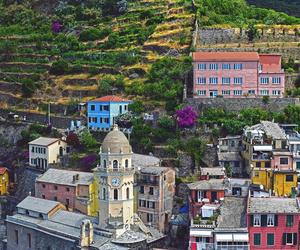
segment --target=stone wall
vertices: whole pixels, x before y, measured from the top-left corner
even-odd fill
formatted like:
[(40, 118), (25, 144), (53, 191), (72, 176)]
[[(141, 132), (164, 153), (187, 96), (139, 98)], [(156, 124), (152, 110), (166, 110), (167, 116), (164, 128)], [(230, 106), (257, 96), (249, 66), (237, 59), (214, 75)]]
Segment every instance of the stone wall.
[[(69, 117), (57, 116), (51, 115), (51, 123), (55, 128), (66, 129), (71, 126), (70, 125), (72, 120), (82, 120), (82, 124), (85, 124), (85, 118), (81, 117)], [(17, 112), (13, 112), (21, 117), (27, 116), (26, 117), (26, 122), (34, 123), (38, 123), (42, 124), (47, 125), (48, 121), (46, 114), (32, 113), (27, 112), (23, 111), (15, 111)], [(8, 114), (11, 110), (1, 109), (0, 110), (0, 114), (3, 118), (7, 118)]]
[(268, 103), (265, 105), (261, 98), (251, 98), (246, 98), (190, 98), (186, 100), (186, 103), (193, 106), (199, 113), (209, 108), (221, 108), (227, 111), (238, 112), (246, 108), (260, 108), (269, 110), (274, 112), (277, 111), (281, 111), (289, 105), (299, 105), (299, 98), (278, 98), (274, 99), (270, 98)]
[(29, 126), (29, 124), (21, 123), (16, 123), (0, 121), (0, 139), (2, 138), (6, 140), (9, 144), (11, 144), (15, 145), (19, 139), (20, 141), (21, 137), (22, 139), (21, 132)]

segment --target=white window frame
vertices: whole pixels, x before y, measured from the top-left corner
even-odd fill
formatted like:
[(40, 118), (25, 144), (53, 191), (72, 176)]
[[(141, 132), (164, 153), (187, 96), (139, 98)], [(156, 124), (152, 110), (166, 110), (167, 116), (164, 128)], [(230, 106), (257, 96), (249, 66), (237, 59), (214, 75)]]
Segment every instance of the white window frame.
[[(255, 95), (255, 90), (248, 90), (248, 94), (253, 95)], [(251, 91), (251, 92), (250, 93), (250, 91)], [(252, 92), (253, 92), (253, 93), (252, 94)]]
[(279, 90), (272, 90), (272, 94), (273, 96), (277, 96), (281, 95), (281, 91)]
[(243, 84), (243, 78), (241, 77), (235, 77), (234, 80), (234, 84), (240, 85)]
[(209, 80), (209, 84), (214, 84), (212, 85), (218, 84), (218, 77), (210, 77)]
[(223, 63), (222, 66), (222, 70), (230, 70), (231, 68), (231, 67), (230, 63)]
[(268, 214), (267, 217), (267, 226), (270, 227), (274, 227), (275, 225), (275, 215), (273, 214)]
[(242, 70), (243, 68), (243, 64), (241, 63), (235, 63), (234, 66), (234, 70)]
[(218, 64), (216, 63), (210, 63), (209, 66), (209, 70), (218, 70)]
[(230, 77), (222, 77), (222, 84), (225, 85), (230, 85), (231, 81)]
[(259, 214), (254, 214), (253, 219), (253, 226), (256, 227), (261, 227), (261, 215)]
[(206, 64), (204, 63), (198, 63), (198, 70), (202, 70), (200, 71), (206, 70)]
[[(286, 245), (294, 245), (294, 233), (286, 233)], [(287, 234), (292, 234), (292, 242), (290, 243), (287, 242), (288, 236), (287, 238)]]
[(267, 84), (265, 85), (269, 84), (269, 77), (261, 77), (260, 80), (260, 84)]
[(206, 96), (206, 90), (197, 90), (197, 95), (200, 96)]
[(222, 90), (222, 95), (229, 96), (230, 94), (230, 90)]
[(272, 84), (281, 84), (281, 77), (272, 77)]
[(206, 84), (206, 77), (198, 77), (197, 80), (197, 84), (204, 85)]
[(242, 90), (234, 90), (233, 93), (234, 96), (241, 96), (242, 94)]
[(260, 90), (260, 95), (263, 96), (269, 96), (269, 90)]

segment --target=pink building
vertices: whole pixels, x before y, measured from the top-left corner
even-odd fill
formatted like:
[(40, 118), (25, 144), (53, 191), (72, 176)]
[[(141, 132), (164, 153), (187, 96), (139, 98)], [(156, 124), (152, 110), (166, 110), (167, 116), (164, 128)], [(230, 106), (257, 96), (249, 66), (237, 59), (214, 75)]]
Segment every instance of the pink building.
[(193, 59), (194, 85), (193, 87), (195, 97), (212, 97), (221, 96), (230, 98), (248, 96), (259, 96), (282, 97), (283, 95), (285, 83), (285, 76), (284, 72), (281, 68), (281, 55), (260, 55), (256, 52), (193, 52)]
[(276, 197), (262, 198), (255, 198), (251, 197), (248, 199), (247, 214), (250, 249), (252, 250), (280, 249), (285, 250), (290, 249), (299, 250), (299, 234), (300, 212), (299, 201), (295, 198), (280, 198)]

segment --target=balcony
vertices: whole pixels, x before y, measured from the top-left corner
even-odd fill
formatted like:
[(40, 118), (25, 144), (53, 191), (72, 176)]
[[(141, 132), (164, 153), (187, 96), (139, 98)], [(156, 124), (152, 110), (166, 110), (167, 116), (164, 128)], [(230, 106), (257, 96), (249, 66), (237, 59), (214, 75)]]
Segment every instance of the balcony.
[(252, 160), (256, 160), (260, 161), (260, 160), (264, 161), (264, 160), (266, 161), (271, 159), (271, 154), (267, 153), (253, 153), (252, 156)]
[[(196, 243), (190, 243), (192, 244), (196, 244), (197, 248), (195, 249), (200, 250), (250, 250), (250, 246), (248, 245), (218, 245), (214, 243), (206, 243), (198, 242)], [(191, 249), (191, 245), (190, 248), (188, 249)]]

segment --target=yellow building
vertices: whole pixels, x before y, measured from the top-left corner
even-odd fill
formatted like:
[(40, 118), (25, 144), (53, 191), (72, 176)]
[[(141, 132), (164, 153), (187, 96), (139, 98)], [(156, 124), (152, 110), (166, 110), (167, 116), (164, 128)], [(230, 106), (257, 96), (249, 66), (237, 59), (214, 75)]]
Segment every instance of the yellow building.
[(284, 195), (290, 196), (296, 193), (297, 181), (297, 172), (295, 171), (282, 171), (284, 170), (276, 171), (277, 170), (273, 171), (273, 190), (276, 196), (286, 196)]
[(9, 183), (9, 177), (7, 168), (3, 167), (0, 167), (0, 195), (4, 195), (8, 193)]

